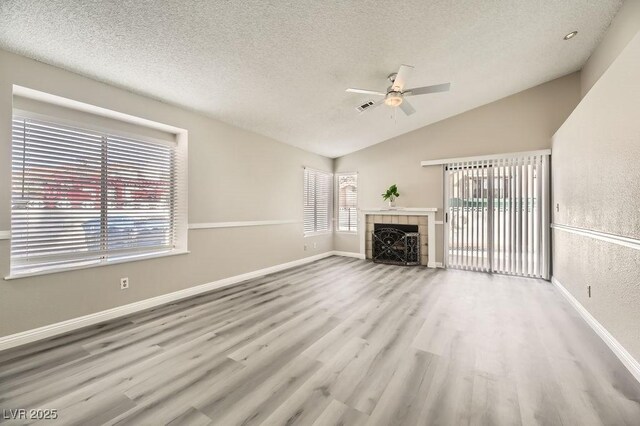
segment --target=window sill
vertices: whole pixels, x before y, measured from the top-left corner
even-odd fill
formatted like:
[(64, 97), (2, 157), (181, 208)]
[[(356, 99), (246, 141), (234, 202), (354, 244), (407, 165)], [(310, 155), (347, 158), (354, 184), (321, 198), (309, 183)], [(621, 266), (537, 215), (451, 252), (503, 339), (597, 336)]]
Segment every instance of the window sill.
[(343, 231), (337, 230), (334, 232), (341, 234), (353, 235), (357, 235), (358, 233), (358, 231)]
[(123, 259), (118, 259), (109, 261), (102, 263), (66, 267), (30, 272), (11, 274), (3, 279), (10, 280), (36, 276), (53, 274), (63, 272), (107, 266), (118, 264), (140, 261), (164, 257), (188, 254), (191, 252), (187, 250), (175, 250), (167, 252), (154, 253)]

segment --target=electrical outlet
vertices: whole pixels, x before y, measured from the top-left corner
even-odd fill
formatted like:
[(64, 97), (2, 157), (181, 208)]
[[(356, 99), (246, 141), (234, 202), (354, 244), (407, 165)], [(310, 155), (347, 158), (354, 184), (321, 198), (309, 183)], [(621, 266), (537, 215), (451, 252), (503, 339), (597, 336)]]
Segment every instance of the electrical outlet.
[(128, 289), (129, 287), (129, 278), (127, 277), (125, 277), (120, 279), (120, 289), (123, 290)]
[(316, 249), (317, 249), (317, 244), (315, 241), (313, 244), (313, 248)]
[(588, 297), (591, 298), (591, 286), (589, 286), (591, 285), (587, 286), (587, 289)]
[(560, 206), (559, 208), (559, 203), (557, 203), (556, 206), (556, 212), (559, 212)]
[(307, 251), (308, 249), (308, 247), (305, 243), (304, 247), (304, 251)]

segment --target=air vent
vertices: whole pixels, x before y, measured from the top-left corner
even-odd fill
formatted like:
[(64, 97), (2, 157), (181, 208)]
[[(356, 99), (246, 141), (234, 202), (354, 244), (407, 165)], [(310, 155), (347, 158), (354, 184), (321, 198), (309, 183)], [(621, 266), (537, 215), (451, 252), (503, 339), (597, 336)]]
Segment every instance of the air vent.
[(374, 103), (373, 101), (369, 101), (355, 108), (360, 112), (362, 112), (373, 105)]

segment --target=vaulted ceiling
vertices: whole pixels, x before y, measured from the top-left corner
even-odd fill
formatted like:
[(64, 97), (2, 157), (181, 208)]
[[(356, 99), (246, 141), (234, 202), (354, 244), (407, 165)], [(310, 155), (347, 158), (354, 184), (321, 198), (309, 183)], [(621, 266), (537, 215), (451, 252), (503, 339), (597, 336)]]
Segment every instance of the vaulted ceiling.
[[(5, 0), (0, 4), (0, 47), (54, 65), (139, 93), (193, 110), (276, 139), (330, 157), (344, 155), (580, 69), (598, 43), (621, 4), (621, 0), (481, 0), (335, 1), (303, 0), (209, 1), (162, 0), (81, 1), (65, 0), (29, 1)], [(383, 90), (388, 86), (387, 75), (396, 71), (401, 63), (415, 66), (408, 87), (452, 82), (451, 92), (410, 98), (417, 112), (409, 117), (386, 106), (360, 114), (354, 108), (371, 98), (365, 95), (344, 93), (347, 86)], [(575, 29), (580, 34), (567, 42), (562, 37)]]

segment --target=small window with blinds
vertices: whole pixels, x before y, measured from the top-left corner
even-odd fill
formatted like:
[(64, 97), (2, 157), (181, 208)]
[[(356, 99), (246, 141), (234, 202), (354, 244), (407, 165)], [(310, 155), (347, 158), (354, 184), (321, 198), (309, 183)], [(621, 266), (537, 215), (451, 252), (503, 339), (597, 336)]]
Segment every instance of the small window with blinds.
[(176, 231), (176, 145), (171, 142), (134, 138), (74, 127), (64, 124), (14, 115), (12, 136), (11, 276), (32, 274), (132, 259), (146, 255), (172, 251), (175, 245)]
[(357, 209), (357, 173), (341, 173), (336, 175), (337, 193), (337, 230), (341, 232), (357, 232), (357, 220), (358, 216)]
[(315, 233), (323, 233), (331, 231), (331, 207), (332, 175), (329, 173), (308, 168), (304, 168), (304, 191), (303, 195), (304, 201), (304, 215), (303, 226), (305, 235), (311, 235)]

